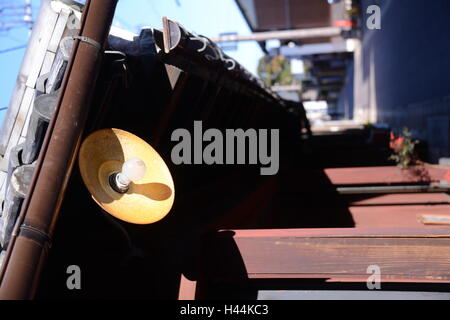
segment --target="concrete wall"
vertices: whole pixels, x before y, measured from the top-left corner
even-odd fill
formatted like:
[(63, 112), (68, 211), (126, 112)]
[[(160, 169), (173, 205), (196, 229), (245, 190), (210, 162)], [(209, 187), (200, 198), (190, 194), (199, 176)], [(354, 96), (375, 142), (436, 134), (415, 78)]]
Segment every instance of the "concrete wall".
[[(360, 121), (382, 122), (390, 124), (394, 129), (400, 131), (403, 126), (409, 127), (417, 138), (427, 140), (432, 161), (436, 162), (439, 157), (449, 155), (450, 125), (450, 34), (449, 24), (450, 18), (450, 1), (446, 0), (361, 0), (364, 26), (363, 39), (360, 46), (355, 53), (355, 108), (354, 117)], [(382, 11), (381, 22), (381, 30), (370, 30), (365, 26), (368, 16), (365, 12), (368, 6), (374, 4), (380, 6)]]

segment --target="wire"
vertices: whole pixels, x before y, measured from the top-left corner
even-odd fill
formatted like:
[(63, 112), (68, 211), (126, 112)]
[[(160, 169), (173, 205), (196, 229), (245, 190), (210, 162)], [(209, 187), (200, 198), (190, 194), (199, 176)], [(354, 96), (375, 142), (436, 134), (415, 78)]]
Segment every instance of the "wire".
[[(6, 0), (2, 0), (3, 3), (0, 7), (0, 31), (8, 31), (12, 29), (21, 27), (22, 26), (26, 26), (31, 29), (32, 24), (32, 20), (33, 6), (31, 1), (27, 0), (25, 2), (25, 4), (19, 5), (13, 3), (16, 1), (8, 1), (10, 2), (5, 4)], [(22, 18), (19, 20), (8, 20), (8, 18)]]
[(26, 44), (19, 46), (6, 49), (0, 50), (0, 54), (1, 54), (17, 50), (22, 49), (27, 47), (27, 44)]

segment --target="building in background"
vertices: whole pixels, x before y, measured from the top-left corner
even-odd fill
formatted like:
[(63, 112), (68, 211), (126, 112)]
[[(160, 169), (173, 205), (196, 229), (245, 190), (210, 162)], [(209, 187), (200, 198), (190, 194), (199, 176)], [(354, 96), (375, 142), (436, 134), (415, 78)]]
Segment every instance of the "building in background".
[[(449, 116), (450, 86), (450, 60), (446, 59), (450, 46), (446, 33), (450, 4), (447, 0), (427, 2), (420, 0), (408, 1), (407, 8), (400, 1), (378, 0), (332, 0), (328, 1), (306, 0), (299, 1), (285, 0), (236, 0), (253, 32), (259, 32), (317, 28), (333, 26), (343, 28), (340, 36), (305, 39), (281, 40), (276, 48), (266, 50), (269, 56), (285, 56), (293, 65), (302, 62), (302, 75), (294, 75), (294, 79), (301, 79), (301, 85), (273, 88), (286, 98), (310, 101), (310, 119), (319, 118), (323, 120), (352, 119), (357, 124), (381, 124), (400, 133), (405, 126), (412, 131), (413, 136), (426, 144), (425, 160), (436, 163), (440, 158), (450, 156), (450, 120)], [(376, 5), (380, 10), (380, 29), (369, 29), (367, 23), (374, 13), (370, 7)], [(323, 110), (324, 101), (328, 106), (318, 117), (317, 109)], [(320, 107), (313, 102), (320, 102)], [(260, 45), (267, 49), (265, 43)]]
[[(408, 1), (407, 8), (399, 1), (377, 0), (361, 0), (362, 9), (376, 3), (381, 9), (381, 30), (362, 29), (362, 38), (355, 50), (354, 88), (355, 107), (354, 118), (359, 121), (377, 123), (386, 123), (399, 133), (405, 125), (411, 130), (414, 137), (427, 142), (430, 162), (436, 162), (442, 157), (448, 157), (450, 150), (450, 61), (448, 54), (450, 47), (447, 30), (450, 11), (450, 2), (445, 0), (426, 1), (414, 0)], [(368, 16), (365, 10), (361, 10), (361, 19), (366, 20)]]
[[(357, 1), (320, 1), (306, 0), (302, 1), (282, 0), (266, 0), (262, 1), (244, 0), (236, 0), (253, 32), (274, 32), (288, 30), (313, 30), (317, 28), (326, 28), (335, 27), (342, 28), (339, 33), (331, 36), (327, 35), (299, 39), (295, 37), (281, 40), (276, 47), (270, 47), (268, 42), (259, 42), (270, 58), (282, 56), (290, 62), (293, 79), (291, 85), (272, 88), (285, 98), (297, 101), (309, 101), (306, 105), (311, 120), (342, 119), (352, 119), (353, 107), (353, 100), (349, 97), (353, 95), (352, 78), (353, 50), (354, 46), (352, 38), (358, 35), (357, 28), (359, 21)], [(342, 98), (341, 91), (347, 96)], [(326, 112), (316, 113), (319, 109)]]

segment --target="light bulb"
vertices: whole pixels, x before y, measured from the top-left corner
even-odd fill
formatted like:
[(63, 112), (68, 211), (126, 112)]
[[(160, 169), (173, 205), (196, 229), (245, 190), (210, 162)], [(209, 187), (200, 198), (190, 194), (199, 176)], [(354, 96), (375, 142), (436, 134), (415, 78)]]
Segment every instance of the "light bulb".
[(131, 158), (124, 162), (122, 167), (122, 171), (117, 175), (117, 180), (120, 186), (128, 186), (132, 182), (136, 182), (143, 178), (145, 174), (146, 170), (146, 166), (143, 160), (136, 158)]

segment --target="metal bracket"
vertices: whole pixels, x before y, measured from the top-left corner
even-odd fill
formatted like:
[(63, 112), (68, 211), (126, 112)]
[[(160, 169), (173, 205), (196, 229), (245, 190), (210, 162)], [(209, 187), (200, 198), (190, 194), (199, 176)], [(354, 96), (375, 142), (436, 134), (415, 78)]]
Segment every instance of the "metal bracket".
[(42, 229), (36, 226), (35, 226), (25, 223), (20, 226), (20, 235), (28, 239), (33, 240), (40, 244), (43, 247), (51, 248), (52, 246), (52, 239), (50, 235)]
[(71, 36), (72, 39), (79, 40), (83, 42), (85, 42), (95, 47), (99, 50), (103, 49), (102, 48), (102, 45), (98, 42), (88, 37), (84, 36)]

